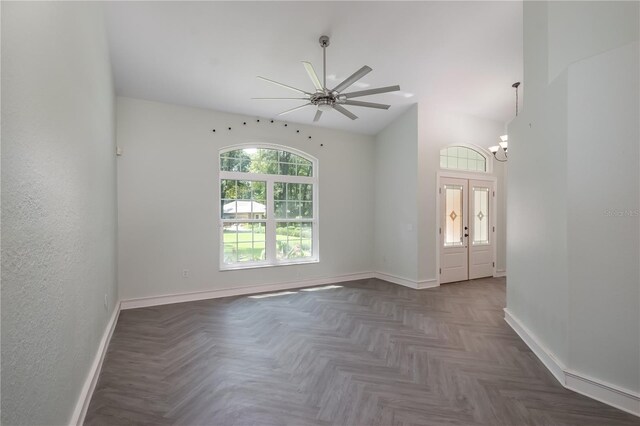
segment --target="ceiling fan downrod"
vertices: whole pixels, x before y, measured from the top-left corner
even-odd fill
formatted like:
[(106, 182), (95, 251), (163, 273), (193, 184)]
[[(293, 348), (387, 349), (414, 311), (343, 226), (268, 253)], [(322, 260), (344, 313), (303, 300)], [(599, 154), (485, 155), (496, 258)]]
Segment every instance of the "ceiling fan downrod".
[(323, 86), (326, 90), (326, 49), (330, 44), (330, 40), (328, 36), (324, 35), (319, 38), (319, 42), (323, 50)]

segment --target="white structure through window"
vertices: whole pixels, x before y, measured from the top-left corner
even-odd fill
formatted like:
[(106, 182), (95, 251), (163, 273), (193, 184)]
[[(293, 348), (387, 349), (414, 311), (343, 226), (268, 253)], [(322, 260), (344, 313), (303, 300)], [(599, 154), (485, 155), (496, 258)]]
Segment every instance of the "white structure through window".
[(452, 146), (444, 148), (440, 151), (440, 167), (444, 169), (449, 169), (479, 172), (487, 172), (487, 158), (481, 153), (471, 148), (463, 146)]
[(316, 159), (294, 149), (275, 145), (241, 145), (221, 150), (219, 158), (220, 208), (220, 269), (230, 269), (312, 262), (318, 262), (318, 230), (317, 217), (318, 167)]

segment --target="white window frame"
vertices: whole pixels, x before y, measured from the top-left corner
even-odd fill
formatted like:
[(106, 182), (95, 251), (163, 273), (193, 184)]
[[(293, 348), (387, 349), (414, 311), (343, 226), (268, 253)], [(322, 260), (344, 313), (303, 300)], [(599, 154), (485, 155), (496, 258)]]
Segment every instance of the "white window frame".
[[(440, 148), (438, 152), (438, 161), (439, 169), (442, 170), (457, 171), (462, 173), (483, 174), (493, 174), (493, 155), (487, 150), (479, 146), (467, 143), (457, 143), (455, 144), (447, 145)], [(440, 161), (441, 151), (444, 149), (450, 148), (453, 147), (461, 147), (469, 149), (475, 151), (481, 155), (485, 158), (485, 171), (478, 171), (462, 169), (444, 167), (440, 166)]]
[[(319, 254), (319, 186), (318, 159), (297, 149), (282, 145), (266, 143), (246, 143), (225, 147), (219, 150), (218, 155), (217, 203), (219, 246), (219, 271), (238, 270), (256, 268), (314, 263), (318, 263), (320, 259)], [(312, 163), (312, 176), (298, 176), (224, 171), (220, 170), (220, 157), (227, 152), (245, 149), (261, 149), (259, 148), (285, 151), (297, 155)], [(265, 182), (266, 189), (267, 219), (222, 219), (220, 187), (223, 179)], [(228, 264), (224, 263), (224, 234), (223, 223), (236, 220), (245, 223), (266, 223), (265, 238), (265, 260)], [(313, 184), (312, 204), (313, 219), (275, 219), (275, 204), (273, 196), (273, 190), (275, 182), (282, 183), (290, 183)], [(312, 223), (312, 257), (278, 260), (276, 253), (276, 224), (286, 222)]]

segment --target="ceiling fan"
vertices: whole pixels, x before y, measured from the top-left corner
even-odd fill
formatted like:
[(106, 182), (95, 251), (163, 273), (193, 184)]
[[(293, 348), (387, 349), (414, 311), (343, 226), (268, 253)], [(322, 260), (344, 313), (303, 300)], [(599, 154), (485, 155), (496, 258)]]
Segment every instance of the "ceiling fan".
[(323, 50), (323, 79), (321, 83), (311, 63), (302, 62), (315, 88), (315, 92), (308, 92), (259, 76), (257, 78), (291, 90), (303, 95), (303, 97), (293, 98), (252, 98), (259, 100), (304, 100), (308, 103), (283, 112), (277, 115), (283, 115), (311, 106), (317, 106), (317, 111), (313, 121), (317, 122), (325, 111), (333, 109), (354, 120), (359, 118), (342, 105), (345, 105), (389, 110), (390, 105), (352, 100), (354, 98), (389, 92), (400, 91), (399, 85), (364, 90), (347, 93), (342, 93), (348, 88), (367, 74), (373, 69), (365, 65), (332, 89), (328, 88), (326, 82), (326, 49), (329, 45), (329, 37), (324, 35), (318, 39)]

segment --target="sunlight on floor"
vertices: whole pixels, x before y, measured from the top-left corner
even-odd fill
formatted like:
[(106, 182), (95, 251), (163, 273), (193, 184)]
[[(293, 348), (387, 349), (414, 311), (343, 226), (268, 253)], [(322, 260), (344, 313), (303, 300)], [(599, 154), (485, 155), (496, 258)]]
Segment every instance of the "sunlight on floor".
[(341, 288), (344, 286), (334, 285), (327, 285), (329, 286), (316, 287), (301, 289), (301, 291), (308, 292), (312, 292), (324, 290), (339, 288)]
[(286, 291), (284, 292), (261, 294), (249, 296), (249, 298), (256, 299), (260, 299), (265, 298), (274, 297), (292, 294), (296, 294), (298, 292), (294, 292)]
[[(282, 291), (284, 292), (271, 293), (261, 294), (248, 296), (248, 298), (257, 299), (267, 298), (288, 295), (293, 294), (297, 294), (297, 291)], [(307, 292), (311, 292), (340, 288), (344, 286), (336, 285), (326, 285), (328, 286), (314, 287), (302, 289), (299, 291)]]

